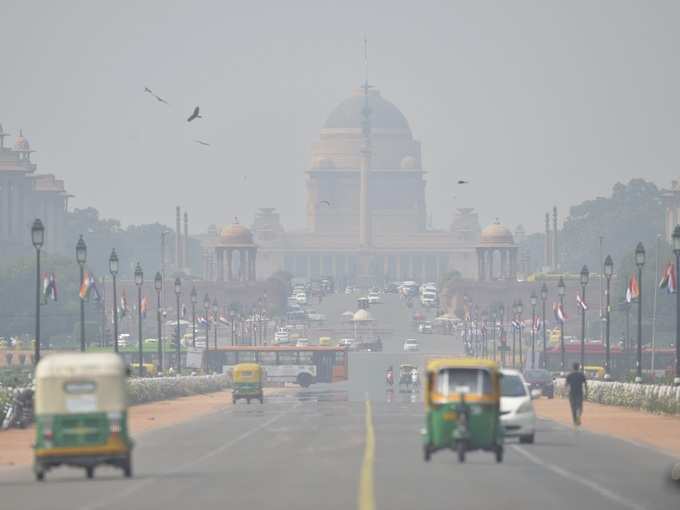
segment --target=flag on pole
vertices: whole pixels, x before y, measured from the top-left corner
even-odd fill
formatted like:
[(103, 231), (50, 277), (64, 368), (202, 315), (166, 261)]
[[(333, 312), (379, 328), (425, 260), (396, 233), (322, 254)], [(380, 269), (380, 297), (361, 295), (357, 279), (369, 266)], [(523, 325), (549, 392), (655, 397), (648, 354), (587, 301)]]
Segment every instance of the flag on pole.
[(95, 277), (91, 274), (90, 275), (90, 280), (89, 284), (88, 295), (87, 297), (89, 298), (89, 294), (93, 296), (95, 302), (99, 303), (102, 299), (96, 285), (96, 281)]
[(663, 275), (662, 279), (659, 284), (659, 288), (663, 288), (667, 289), (668, 293), (675, 293), (677, 289), (676, 288), (676, 280), (677, 282), (676, 273), (676, 269), (674, 263), (669, 263), (666, 268)]
[(120, 300), (119, 315), (122, 318), (126, 316), (128, 311), (128, 303), (126, 293), (124, 289)]
[(89, 272), (84, 272), (82, 281), (80, 286), (79, 295), (81, 300), (86, 300), (89, 294), (91, 280)]
[(630, 279), (626, 292), (626, 303), (630, 303), (634, 300), (638, 299), (640, 294), (638, 281), (636, 276), (637, 275), (633, 274)]
[(185, 319), (187, 314), (187, 308), (185, 304), (182, 304), (181, 307), (181, 315), (182, 319)]
[(147, 299), (148, 298), (144, 297), (141, 302), (141, 312), (142, 318), (146, 318), (147, 310), (148, 306), (147, 303)]
[(576, 297), (577, 305), (584, 311), (588, 310), (588, 306), (587, 305), (578, 294)]
[(540, 331), (541, 325), (541, 321), (540, 317), (536, 316), (534, 320), (532, 325), (532, 329), (534, 333), (538, 333)]
[(553, 308), (556, 320), (561, 323), (564, 323), (568, 318), (566, 314), (562, 305), (558, 303), (553, 304)]

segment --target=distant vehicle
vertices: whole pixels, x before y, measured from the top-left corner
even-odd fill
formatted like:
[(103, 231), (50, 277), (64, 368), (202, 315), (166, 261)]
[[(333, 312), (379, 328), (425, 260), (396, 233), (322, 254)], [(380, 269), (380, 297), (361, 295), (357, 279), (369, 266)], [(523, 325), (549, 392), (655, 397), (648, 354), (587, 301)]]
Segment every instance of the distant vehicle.
[(417, 352), (419, 349), (419, 345), (416, 339), (408, 339), (403, 343), (403, 348), (404, 352)]
[(352, 348), (352, 347), (355, 342), (355, 340), (350, 338), (342, 338), (338, 343), (338, 347), (340, 347), (348, 349)]
[(428, 291), (422, 293), (420, 298), (422, 306), (432, 306), (436, 305), (438, 300), (437, 295), (436, 293)]
[(350, 286), (346, 287), (344, 292), (345, 292), (346, 295), (351, 295), (353, 292), (353, 290)]
[(274, 338), (274, 343), (277, 344), (285, 344), (289, 343), (289, 332), (284, 329), (280, 329), (275, 333)]
[(332, 345), (332, 341), (331, 337), (320, 337), (319, 340), (319, 345), (322, 346), (330, 346)]
[(518, 370), (502, 369), (500, 406), (501, 410), (501, 419), (506, 437), (512, 436), (519, 437), (520, 443), (534, 444), (536, 418), (529, 388), (522, 374)]
[(374, 292), (368, 294), (368, 303), (371, 304), (376, 304), (381, 302), (381, 299), (379, 294), (377, 293), (372, 293)]
[(398, 287), (396, 283), (389, 283), (384, 286), (383, 292), (386, 293), (398, 293)]
[(287, 318), (289, 322), (293, 322), (293, 323), (306, 321), (307, 316), (303, 309), (297, 309), (295, 310), (289, 311), (287, 314)]
[(418, 329), (420, 333), (428, 334), (432, 334), (433, 330), (432, 324), (429, 322), (424, 322), (419, 325)]
[(124, 333), (123, 334), (119, 334), (118, 345), (120, 347), (127, 347), (129, 344), (130, 334)]
[(370, 302), (368, 297), (361, 297), (357, 299), (357, 308), (366, 310), (369, 308)]
[(381, 352), (383, 348), (382, 340), (379, 337), (374, 339), (366, 339), (359, 341), (355, 342), (352, 346), (352, 350), (360, 351), (377, 352)]
[(310, 345), (310, 342), (308, 338), (299, 338), (296, 343), (296, 347), (306, 347)]
[(311, 321), (321, 322), (326, 320), (326, 316), (313, 310), (309, 310), (306, 314), (307, 319)]
[(532, 395), (536, 392), (550, 399), (554, 398), (554, 383), (552, 374), (548, 371), (543, 369), (529, 369), (524, 372), (524, 376), (529, 386)]
[(158, 343), (158, 339), (154, 338), (146, 338), (145, 340), (144, 338), (144, 343), (147, 344), (156, 344)]
[(306, 293), (300, 292), (295, 296), (298, 304), (301, 305), (307, 304), (307, 297)]

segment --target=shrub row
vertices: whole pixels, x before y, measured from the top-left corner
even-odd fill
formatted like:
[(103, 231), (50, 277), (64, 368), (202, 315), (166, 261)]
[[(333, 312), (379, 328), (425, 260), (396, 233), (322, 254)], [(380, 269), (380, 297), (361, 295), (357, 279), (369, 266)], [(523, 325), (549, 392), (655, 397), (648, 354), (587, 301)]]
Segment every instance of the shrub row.
[(133, 379), (128, 380), (128, 400), (130, 405), (194, 395), (219, 391), (230, 387), (231, 382), (227, 375), (219, 374), (214, 375), (145, 378)]
[[(654, 413), (673, 414), (680, 414), (680, 387), (664, 385), (595, 381), (590, 380), (588, 384), (588, 396), (587, 400), (601, 404), (625, 407), (642, 410)], [(566, 397), (567, 392), (564, 379), (558, 379), (555, 383), (555, 394)]]

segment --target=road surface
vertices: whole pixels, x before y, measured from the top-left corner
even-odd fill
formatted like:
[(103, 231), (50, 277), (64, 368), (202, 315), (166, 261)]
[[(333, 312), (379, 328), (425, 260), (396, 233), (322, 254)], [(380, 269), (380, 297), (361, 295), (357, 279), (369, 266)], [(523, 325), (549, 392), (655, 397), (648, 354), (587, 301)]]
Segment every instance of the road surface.
[[(139, 436), (134, 457), (135, 479), (125, 481), (118, 471), (101, 467), (92, 481), (86, 481), (82, 470), (64, 468), (48, 473), (46, 483), (35, 483), (29, 468), (18, 468), (0, 473), (0, 506), (3, 510), (190, 509), (402, 509), (458, 508), (467, 509), (679, 509), (680, 491), (667, 483), (670, 457), (651, 449), (582, 431), (577, 433), (553, 422), (539, 421), (535, 445), (521, 445), (509, 440), (504, 463), (497, 465), (491, 453), (471, 453), (461, 466), (452, 452), (438, 452), (430, 463), (423, 463), (419, 431), (423, 424), (423, 406), (419, 395), (397, 395), (388, 399), (383, 382), (385, 367), (407, 359), (421, 363), (425, 354), (402, 355), (401, 344), (406, 337), (419, 338), (423, 353), (460, 353), (460, 340), (444, 335), (415, 335), (410, 329), (407, 309), (392, 295), (382, 304), (370, 308), (380, 325), (396, 330), (384, 353), (351, 353), (350, 380), (343, 384), (313, 386), (307, 390), (270, 398), (264, 405), (240, 403), (211, 415)], [(339, 295), (327, 299), (318, 309), (332, 318), (353, 305), (356, 296)]]

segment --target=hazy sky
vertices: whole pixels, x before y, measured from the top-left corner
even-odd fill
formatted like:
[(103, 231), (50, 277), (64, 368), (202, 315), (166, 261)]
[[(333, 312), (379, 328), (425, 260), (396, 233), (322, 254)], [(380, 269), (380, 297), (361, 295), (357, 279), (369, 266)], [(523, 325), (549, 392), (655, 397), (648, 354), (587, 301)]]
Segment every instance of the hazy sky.
[[(257, 207), (277, 207), (287, 228), (304, 226), (305, 206), (304, 170), (310, 166), (310, 147), (329, 112), (362, 81), (362, 38), (365, 31), (369, 39), (370, 80), (404, 113), (422, 144), (428, 203), (436, 227), (448, 226), (454, 207), (477, 207), (483, 224), (497, 216), (511, 227), (522, 222), (530, 231), (541, 229), (543, 213), (556, 203), (564, 216), (568, 206), (609, 192), (613, 183), (641, 176), (666, 187), (680, 172), (680, 30), (680, 2), (624, 1), (488, 1), (284, 2), (56, 1), (0, 0), (0, 123), (13, 134), (23, 127), (41, 172), (55, 173), (73, 194), (72, 207), (96, 206), (104, 216), (120, 218), (125, 224), (157, 221), (173, 224), (175, 203), (189, 210), (193, 232), (213, 223), (228, 223), (236, 214), (249, 223)], [(200, 104), (206, 118), (188, 125), (184, 120), (195, 104)], [(168, 108), (142, 92), (148, 85), (172, 104)], [(473, 181), (465, 188), (454, 185), (460, 177)], [(194, 139), (210, 141), (211, 147), (196, 145)]]

